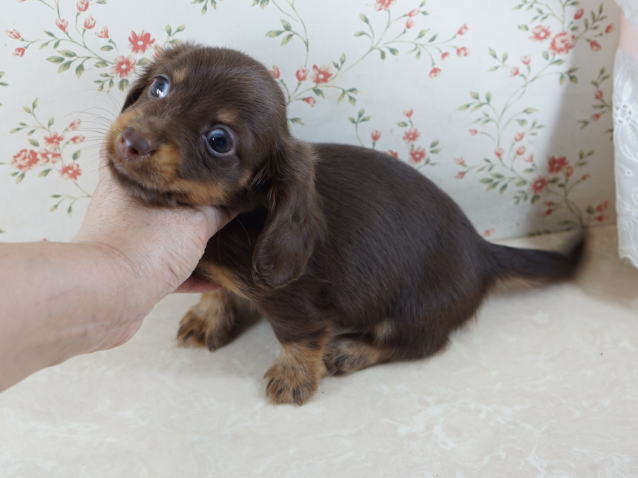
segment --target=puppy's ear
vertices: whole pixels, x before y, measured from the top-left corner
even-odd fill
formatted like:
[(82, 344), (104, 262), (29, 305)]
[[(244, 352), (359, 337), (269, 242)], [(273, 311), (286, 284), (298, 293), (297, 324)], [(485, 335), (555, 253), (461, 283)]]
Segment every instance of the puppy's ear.
[(280, 288), (297, 279), (305, 272), (310, 258), (318, 242), (322, 240), (325, 234), (325, 221), (320, 202), (315, 186), (315, 159), (312, 149), (308, 144), (287, 139), (270, 160), (268, 175), (272, 181), (268, 195), (268, 215), (265, 226), (258, 238), (253, 255), (253, 280), (262, 287)]

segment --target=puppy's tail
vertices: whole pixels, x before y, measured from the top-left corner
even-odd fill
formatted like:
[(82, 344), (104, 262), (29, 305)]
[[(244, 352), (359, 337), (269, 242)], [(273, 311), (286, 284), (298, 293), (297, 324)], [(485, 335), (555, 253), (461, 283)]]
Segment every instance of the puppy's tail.
[(489, 244), (490, 252), (496, 267), (495, 275), (497, 280), (519, 278), (541, 282), (557, 282), (567, 280), (574, 276), (583, 260), (584, 254), (585, 239), (582, 235), (566, 252), (557, 252), (515, 248), (493, 244)]

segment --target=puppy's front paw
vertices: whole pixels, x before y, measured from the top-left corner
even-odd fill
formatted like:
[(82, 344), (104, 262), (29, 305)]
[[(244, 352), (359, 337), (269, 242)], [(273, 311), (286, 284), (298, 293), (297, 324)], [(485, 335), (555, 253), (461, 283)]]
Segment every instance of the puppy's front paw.
[(232, 328), (222, 326), (222, 322), (213, 320), (204, 314), (198, 306), (194, 306), (187, 312), (181, 320), (177, 335), (178, 344), (182, 346), (206, 346), (211, 352), (231, 342)]
[(269, 401), (274, 404), (293, 404), (301, 405), (306, 402), (317, 390), (319, 379), (309, 373), (302, 368), (286, 363), (276, 362), (266, 373), (264, 377), (267, 381), (266, 392)]

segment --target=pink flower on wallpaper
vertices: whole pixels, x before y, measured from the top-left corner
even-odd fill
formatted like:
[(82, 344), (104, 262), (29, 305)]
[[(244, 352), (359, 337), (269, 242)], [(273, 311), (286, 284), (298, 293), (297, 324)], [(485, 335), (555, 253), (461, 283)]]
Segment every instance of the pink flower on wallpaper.
[(155, 43), (155, 41), (149, 33), (143, 31), (138, 34), (132, 31), (129, 37), (129, 42), (131, 49), (133, 53), (145, 53), (147, 49)]
[(272, 76), (275, 80), (279, 79), (281, 75), (280, 68), (279, 70), (278, 66), (275, 65), (269, 70)]
[(315, 84), (319, 84), (326, 83), (331, 79), (333, 75), (330, 71), (329, 67), (325, 66), (323, 67), (319, 67), (316, 65), (312, 65), (313, 75), (313, 80)]
[(380, 131), (376, 130), (373, 130), (371, 134), (371, 138), (373, 142), (378, 142), (381, 137), (382, 133)]
[(581, 181), (588, 181), (586, 180), (590, 179), (591, 175), (588, 173), (586, 174), (581, 177)]
[(592, 115), (591, 118), (593, 121), (597, 121), (601, 118), (601, 114), (597, 113), (596, 113)]
[(429, 75), (430, 78), (435, 78), (439, 76), (440, 76), (442, 70), (440, 68), (436, 67), (435, 67), (430, 70)]
[(17, 169), (24, 172), (29, 170), (33, 168), (38, 162), (38, 153), (33, 150), (22, 149), (16, 154), (12, 157), (11, 165)]
[(17, 31), (14, 28), (13, 30), (9, 30), (6, 32), (9, 37), (15, 40), (18, 40), (22, 39), (21, 34)]
[(403, 140), (408, 143), (412, 143), (416, 141), (420, 137), (420, 133), (417, 129), (413, 128), (411, 128), (406, 131), (403, 137)]
[(523, 156), (526, 152), (526, 147), (524, 146), (522, 146), (517, 149), (516, 154), (518, 156)]
[(18, 47), (12, 52), (13, 56), (22, 57), (26, 53), (26, 49), (22, 47)]
[(449, 57), (450, 53), (448, 52), (445, 52), (441, 53), (441, 59), (444, 60), (445, 60)]
[(82, 142), (86, 139), (84, 136), (74, 136), (69, 140), (74, 144), (78, 144)]
[(550, 47), (550, 51), (557, 54), (565, 54), (572, 50), (575, 46), (575, 36), (567, 32), (561, 32), (554, 36), (551, 42)]
[(408, 17), (416, 17), (414, 16), (418, 15), (419, 10), (415, 8), (415, 9), (410, 10), (407, 14)]
[(608, 34), (614, 31), (615, 28), (613, 24), (610, 24), (606, 27), (605, 32), (607, 34)]
[(532, 35), (531, 39), (537, 41), (543, 41), (547, 39), (551, 36), (551, 32), (549, 28), (545, 26), (541, 25), (538, 25), (532, 29)]
[(526, 159), (525, 157), (525, 161), (529, 163), (533, 163), (534, 161), (534, 155), (529, 155)]
[(96, 35), (97, 37), (105, 39), (109, 39), (109, 31), (107, 26), (104, 26)]
[(465, 57), (469, 55), (469, 51), (467, 47), (459, 47), (461, 48), (457, 48), (456, 52), (459, 57)]
[(457, 164), (461, 166), (466, 166), (466, 161), (462, 158), (455, 158), (454, 161)]
[(306, 97), (301, 100), (313, 107), (314, 107), (316, 103), (316, 99), (314, 97), (310, 96), (311, 97)]
[(416, 148), (410, 152), (410, 156), (413, 163), (417, 164), (424, 160), (426, 156), (426, 152), (424, 148), (420, 147), (419, 147), (417, 148)]
[(296, 71), (295, 75), (298, 82), (302, 82), (306, 80), (308, 76), (308, 71), (306, 68), (302, 67)]
[(68, 21), (64, 19), (59, 18), (57, 19), (56, 20), (56, 25), (61, 31), (66, 33), (68, 28)]
[(455, 176), (456, 179), (463, 179), (465, 176), (466, 175), (466, 171), (459, 171)]
[(522, 58), (522, 63), (525, 65), (530, 65), (531, 61), (531, 57), (528, 55), (527, 55)]
[(565, 173), (567, 177), (571, 177), (573, 175), (574, 171), (574, 170), (572, 166), (568, 166), (565, 171)]
[(518, 76), (520, 73), (520, 69), (517, 67), (513, 67), (510, 72), (512, 77)]
[(515, 135), (514, 140), (515, 142), (519, 142), (523, 140), (525, 137), (525, 133), (523, 132), (519, 132)]
[(81, 12), (85, 12), (89, 7), (89, 0), (78, 0), (76, 6), (78, 11)]
[(114, 72), (122, 78), (129, 76), (134, 70), (135, 62), (132, 58), (120, 56), (115, 59)]
[(499, 147), (500, 148), (495, 149), (494, 154), (500, 159), (502, 158), (504, 153), (504, 149)]
[(404, 115), (408, 118), (412, 118), (414, 111), (415, 110), (412, 109), (404, 111)]
[(405, 28), (407, 29), (411, 29), (414, 25), (415, 23), (413, 19), (409, 17), (405, 24)]
[(604, 215), (599, 215), (595, 217), (595, 220), (599, 222), (603, 222), (607, 220), (607, 217)]
[(597, 100), (601, 100), (603, 99), (604, 95), (603, 91), (599, 90), (595, 92), (594, 98)]
[(387, 153), (392, 157), (398, 160), (399, 156), (397, 152), (393, 150), (389, 150)]
[(595, 208), (597, 212), (603, 212), (608, 209), (609, 205), (609, 201), (605, 201), (596, 206), (596, 208)]
[(77, 130), (79, 127), (81, 123), (81, 121), (79, 120), (74, 120), (69, 124), (68, 129), (73, 130)]
[(42, 163), (51, 164), (53, 164), (57, 162), (61, 158), (61, 154), (60, 153), (56, 151), (46, 150), (41, 150), (39, 154), (40, 154), (40, 159)]
[(575, 13), (574, 18), (576, 20), (578, 20), (582, 18), (584, 14), (584, 9), (582, 8)]
[(90, 16), (86, 18), (83, 25), (84, 27), (84, 29), (89, 30), (94, 28), (96, 24), (96, 20), (92, 17)]
[(548, 163), (548, 169), (550, 173), (559, 173), (563, 168), (567, 166), (568, 163), (566, 157), (553, 157), (555, 156), (551, 157)]
[(461, 36), (465, 34), (469, 29), (468, 25), (466, 24), (465, 24), (461, 26), (457, 32), (457, 35)]
[(476, 129), (473, 128), (469, 130), (469, 134), (472, 136), (474, 136), (478, 134), (480, 132)]
[(78, 179), (81, 175), (82, 171), (79, 164), (75, 163), (63, 166), (60, 171), (61, 175), (66, 178), (74, 181)]
[(540, 192), (546, 188), (549, 183), (546, 177), (541, 177), (537, 178), (533, 183), (532, 181), (531, 187), (534, 192)]
[(45, 143), (49, 146), (58, 146), (64, 139), (64, 137), (56, 133), (54, 133), (50, 136), (44, 137), (44, 139)]
[(379, 11), (388, 10), (395, 0), (376, 0), (376, 10)]
[(601, 49), (602, 48), (600, 43), (594, 40), (593, 40), (589, 42), (590, 47), (592, 51), (600, 51)]

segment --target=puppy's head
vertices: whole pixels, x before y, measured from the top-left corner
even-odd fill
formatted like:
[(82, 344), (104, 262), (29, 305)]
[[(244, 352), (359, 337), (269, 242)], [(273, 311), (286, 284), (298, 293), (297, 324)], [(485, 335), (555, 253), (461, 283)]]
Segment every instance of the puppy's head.
[(256, 282), (269, 287), (280, 287), (299, 277), (304, 271), (317, 240), (323, 233), (324, 223), (314, 186), (314, 156), (309, 145), (293, 140), (288, 131), (284, 96), (266, 67), (251, 58), (234, 50), (185, 45), (165, 51), (130, 89), (120, 115), (111, 128), (106, 141), (109, 165), (121, 183), (144, 202), (159, 206), (202, 205), (226, 206), (238, 210), (263, 206), (267, 211), (267, 219), (253, 252), (253, 276)]
[(285, 148), (288, 135), (284, 97), (267, 69), (250, 57), (233, 50), (185, 45), (167, 51), (149, 67), (128, 93), (122, 112), (113, 125), (107, 139), (107, 149), (110, 165), (122, 183), (144, 201), (159, 205), (232, 205), (243, 192), (250, 187), (268, 158)]

